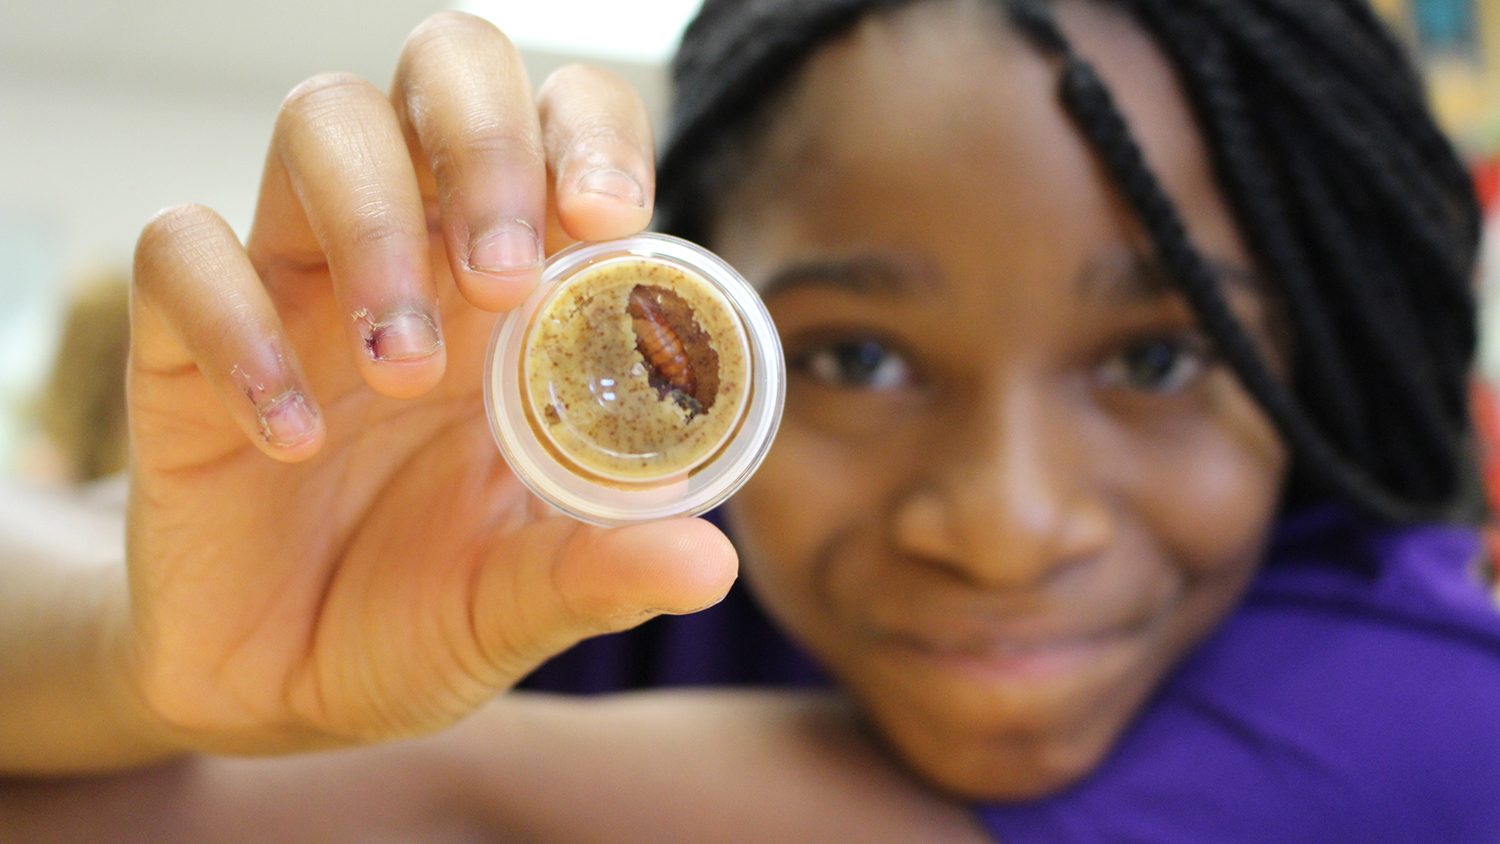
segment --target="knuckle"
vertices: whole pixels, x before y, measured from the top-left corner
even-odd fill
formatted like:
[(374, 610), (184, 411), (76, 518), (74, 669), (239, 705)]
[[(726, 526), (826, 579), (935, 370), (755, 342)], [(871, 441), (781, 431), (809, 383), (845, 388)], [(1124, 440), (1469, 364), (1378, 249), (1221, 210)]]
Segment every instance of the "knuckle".
[(413, 230), (409, 227), (387, 218), (376, 221), (367, 221), (362, 225), (356, 225), (352, 230), (350, 240), (355, 247), (375, 247), (385, 244), (413, 239)]
[(466, 123), (440, 138), (434, 138), (428, 148), (428, 163), (438, 183), (452, 186), (465, 178), (469, 172), (490, 172), (526, 166), (543, 166), (544, 155), (540, 140), (523, 127), (512, 126), (497, 118), (472, 115)]
[(382, 195), (370, 197), (356, 204), (344, 234), (347, 240), (355, 247), (376, 247), (381, 245), (426, 238), (425, 219), (420, 227), (408, 221), (408, 217), (398, 203), (390, 197)]
[(429, 157), (434, 176), (440, 181), (452, 181), (460, 171), (471, 169), (481, 171), (523, 164), (539, 164), (545, 159), (539, 140), (522, 128), (505, 125), (498, 121), (474, 119), (448, 137), (432, 145)]
[(630, 150), (636, 148), (636, 139), (632, 133), (627, 131), (616, 122), (603, 115), (592, 115), (579, 118), (570, 129), (569, 140), (574, 147), (582, 149), (598, 149), (617, 154), (622, 150)]
[(558, 179), (565, 178), (565, 174), (596, 167), (612, 167), (635, 173), (650, 174), (653, 170), (649, 141), (605, 115), (591, 115), (578, 118), (572, 124), (549, 138), (549, 146), (555, 159)]

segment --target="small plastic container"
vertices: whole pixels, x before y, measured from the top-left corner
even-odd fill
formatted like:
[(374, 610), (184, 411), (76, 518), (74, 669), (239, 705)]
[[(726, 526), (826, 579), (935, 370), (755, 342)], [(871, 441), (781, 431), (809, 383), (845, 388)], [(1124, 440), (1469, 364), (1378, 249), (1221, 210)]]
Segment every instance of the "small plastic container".
[(618, 240), (576, 244), (552, 256), (533, 295), (497, 325), (488, 352), (485, 383), (486, 405), (493, 435), (512, 471), (532, 492), (572, 517), (598, 525), (613, 526), (702, 513), (726, 500), (754, 473), (770, 447), (781, 418), (785, 389), (785, 365), (778, 335), (760, 297), (736, 271), (716, 255), (688, 241), (666, 235), (644, 234)]

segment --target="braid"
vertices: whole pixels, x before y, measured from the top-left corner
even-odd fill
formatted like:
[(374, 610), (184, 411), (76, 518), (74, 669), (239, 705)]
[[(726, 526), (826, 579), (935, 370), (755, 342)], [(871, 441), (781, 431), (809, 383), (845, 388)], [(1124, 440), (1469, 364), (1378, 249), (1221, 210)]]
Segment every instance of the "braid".
[(1183, 223), (1151, 172), (1111, 96), (1092, 69), (1080, 59), (1069, 58), (1060, 88), (1065, 106), (1093, 144), (1141, 220), (1156, 249), (1228, 361), (1302, 458), (1310, 463), (1315, 474), (1325, 478), (1357, 500), (1361, 500), (1388, 518), (1415, 519), (1427, 515), (1422, 508), (1391, 497), (1357, 466), (1339, 458), (1327, 441), (1273, 376), (1242, 327), (1235, 320), (1211, 271), (1189, 242)]
[[(1310, 4), (1302, 0), (1265, 0), (1262, 12), (1281, 28), (1280, 38), (1325, 55), (1329, 66), (1349, 82), (1345, 93), (1368, 100), (1386, 115), (1387, 122), (1405, 132), (1416, 147), (1420, 158), (1438, 179), (1440, 187), (1453, 197), (1470, 191), (1468, 174), (1452, 153), (1449, 143), (1425, 111), (1423, 85), (1406, 60), (1404, 52), (1363, 2), (1330, 2)], [(1464, 239), (1477, 238), (1477, 232), (1466, 232)]]
[[(1272, 275), (1282, 283), (1298, 321), (1305, 382), (1327, 386), (1311, 392), (1309, 408), (1322, 417), (1330, 439), (1343, 443), (1350, 460), (1369, 466), (1372, 443), (1380, 443), (1390, 466), (1380, 477), (1388, 485), (1410, 477), (1426, 497), (1458, 483), (1452, 472), (1464, 445), (1452, 429), (1452, 415), (1462, 413), (1463, 389), (1458, 390), (1459, 407), (1437, 387), (1455, 383), (1437, 374), (1464, 367), (1454, 359), (1430, 360), (1425, 350), (1440, 352), (1454, 345), (1448, 335), (1431, 344), (1418, 336), (1409, 320), (1391, 319), (1386, 313), (1423, 305), (1399, 300), (1407, 285), (1401, 275), (1368, 258), (1357, 234), (1364, 222), (1350, 223), (1355, 210), (1339, 206), (1318, 170), (1341, 182), (1352, 171), (1338, 158), (1321, 162), (1308, 134), (1294, 130), (1295, 115), (1287, 114), (1282, 99), (1250, 91), (1255, 113), (1265, 115), (1262, 134), (1249, 118), (1243, 82), (1228, 62), (1226, 39), (1205, 26), (1192, 27), (1160, 0), (1141, 0), (1137, 4), (1149, 28), (1163, 31), (1182, 72), (1191, 79), (1197, 109), (1213, 141), (1210, 146), (1248, 235)], [(1371, 381), (1364, 391), (1375, 397), (1387, 390), (1420, 398), (1403, 406), (1422, 435), (1412, 438), (1391, 423), (1392, 413), (1359, 412), (1352, 420), (1345, 407), (1359, 407), (1324, 394), (1327, 387), (1344, 394), (1361, 380)], [(1370, 352), (1363, 370), (1351, 367), (1345, 355), (1331, 353), (1347, 347)], [(1309, 286), (1308, 268), (1293, 253), (1312, 254), (1321, 285)], [(1327, 313), (1342, 307), (1350, 312), (1335, 337)], [(1295, 201), (1270, 214), (1261, 206), (1284, 195)], [(1318, 248), (1288, 244), (1302, 230)], [(1359, 185), (1341, 185), (1344, 196), (1358, 196)], [(1255, 148), (1270, 148), (1274, 154), (1254, 155)], [(1442, 319), (1418, 320), (1442, 326)]]
[[(1305, 465), (1306, 472), (1383, 517), (1404, 522), (1442, 514), (1442, 502), (1460, 485), (1456, 470), (1466, 448), (1450, 415), (1451, 403), (1437, 395), (1409, 324), (1392, 316), (1390, 305), (1373, 297), (1384, 291), (1368, 283), (1381, 275), (1362, 258), (1357, 243), (1342, 225), (1343, 216), (1320, 188), (1319, 175), (1305, 166), (1306, 156), (1291, 155), (1291, 181), (1298, 184), (1298, 197), (1311, 209), (1304, 219), (1318, 225), (1330, 277), (1343, 282), (1337, 292), (1352, 309), (1355, 325), (1374, 326), (1375, 363), (1408, 397), (1401, 404), (1414, 410), (1406, 424), (1392, 432), (1395, 448), (1385, 448), (1385, 473), (1406, 481), (1405, 496), (1394, 495), (1378, 475), (1336, 450), (1331, 439), (1273, 375), (1230, 309), (1206, 264), (1192, 246), (1180, 218), (1146, 162), (1113, 98), (1089, 64), (1073, 53), (1062, 34), (1037, 3), (1012, 3), (1014, 22), (1042, 48), (1053, 50), (1063, 43), (1060, 93), (1065, 108), (1098, 154), (1138, 216), (1156, 250), (1242, 383), (1266, 410)], [(1449, 288), (1464, 284), (1447, 264), (1457, 258), (1435, 242), (1435, 226), (1412, 227)], [(1383, 164), (1355, 130), (1343, 138), (1338, 152), (1354, 154), (1363, 175)], [(1138, 0), (1146, 21), (1161, 24), (1185, 4)], [(1174, 58), (1184, 67), (1186, 35), (1202, 38), (1203, 29), (1183, 23), (1171, 28)], [(1244, 178), (1230, 178), (1230, 188), (1239, 187), (1237, 209), (1252, 224), (1265, 223), (1254, 200), (1246, 201)], [(1200, 116), (1211, 108), (1213, 85), (1204, 85), (1199, 67), (1199, 95), (1192, 98)], [(1224, 172), (1238, 145), (1215, 149)], [(1206, 121), (1223, 136), (1227, 127), (1222, 110)], [(1206, 0), (1201, 5), (1223, 11), (1221, 0)], [(1391, 180), (1374, 176), (1375, 183), (1389, 190)], [(1326, 126), (1319, 139), (1338, 133)], [(1283, 144), (1295, 134), (1282, 128)], [(1400, 201), (1389, 194), (1383, 198), (1399, 207)], [(1269, 240), (1261, 231), (1261, 246)]]
[[(1399, 521), (1477, 516), (1466, 390), (1478, 335), (1472, 278), (1481, 221), (1465, 168), (1428, 113), (1419, 80), (1398, 43), (1364, 0), (1112, 0), (1135, 16), (1170, 60), (1206, 140), (1214, 171), (1263, 277), (1274, 286), (1293, 335), (1292, 384), (1278, 380), (1233, 313), (1213, 272), (1191, 242), (1177, 209), (1158, 181), (1112, 95), (1089, 63), (1075, 53), (1046, 0), (997, 0), (1008, 19), (1058, 70), (1061, 103), (1139, 220), (1154, 249), (1230, 367), (1275, 424), (1295, 453), (1286, 506), (1338, 495), (1383, 518)], [(708, 0), (673, 66), (678, 100), (660, 171), (659, 218), (664, 228), (705, 240), (717, 200), (746, 164), (772, 100), (819, 45), (870, 12), (902, 5), (904, 0)]]
[[(1300, 153), (1289, 156), (1288, 182), (1309, 211), (1303, 217), (1312, 237), (1323, 243), (1327, 250), (1325, 280), (1338, 283), (1338, 289), (1329, 292), (1339, 295), (1351, 311), (1352, 340), (1370, 353), (1371, 372), (1388, 376), (1391, 391), (1413, 395), (1411, 423), (1423, 436), (1402, 438), (1400, 429), (1379, 431), (1376, 438), (1384, 445), (1391, 465), (1387, 474), (1413, 479), (1415, 494), (1431, 497), (1456, 480), (1444, 474), (1462, 444), (1455, 440), (1434, 375), (1432, 362), (1419, 352), (1423, 347), (1406, 321), (1382, 318), (1394, 303), (1382, 300), (1379, 282), (1390, 273), (1375, 265), (1356, 247), (1357, 239), (1348, 223), (1342, 218), (1327, 186), (1318, 180), (1309, 156), (1297, 146), (1307, 141), (1284, 126), (1272, 126), (1282, 148)], [(1382, 417), (1373, 414), (1367, 421), (1377, 423)]]
[[(1446, 211), (1439, 186), (1421, 176), (1425, 169), (1407, 144), (1379, 142), (1369, 127), (1374, 121), (1381, 140), (1397, 136), (1397, 126), (1380, 126), (1363, 104), (1360, 92), (1370, 84), (1366, 79), (1350, 83), (1326, 72), (1326, 68), (1311, 68), (1299, 50), (1289, 49), (1282, 37), (1243, 3), (1204, 0), (1200, 3), (1208, 15), (1217, 18), (1226, 33), (1254, 60), (1266, 78), (1299, 109), (1299, 124), (1358, 163), (1371, 191), (1375, 191), (1383, 206), (1409, 210), (1404, 221), (1416, 236), (1416, 244), (1437, 262), (1454, 261), (1452, 238), (1436, 223)], [(1457, 275), (1450, 266), (1446, 278)]]
[[(1279, 280), (1286, 300), (1284, 310), (1294, 324), (1299, 358), (1307, 367), (1300, 377), (1325, 388), (1309, 392), (1308, 401), (1313, 413), (1325, 419), (1330, 437), (1345, 444), (1352, 459), (1366, 465), (1375, 455), (1375, 438), (1368, 429), (1368, 409), (1350, 374), (1354, 368), (1347, 344), (1338, 341), (1330, 306), (1309, 262), (1301, 228), (1293, 224), (1293, 213), (1276, 179), (1283, 166), (1281, 157), (1269, 154), (1267, 142), (1250, 104), (1242, 94), (1241, 76), (1229, 62), (1224, 44), (1203, 26), (1169, 15), (1161, 3), (1144, 2), (1137, 4), (1149, 27), (1171, 35), (1163, 39), (1179, 65), (1195, 76), (1188, 90), (1204, 125), (1217, 174), (1243, 222), (1251, 252), (1260, 256), (1264, 275)], [(1264, 124), (1275, 127), (1279, 120), (1271, 119)]]

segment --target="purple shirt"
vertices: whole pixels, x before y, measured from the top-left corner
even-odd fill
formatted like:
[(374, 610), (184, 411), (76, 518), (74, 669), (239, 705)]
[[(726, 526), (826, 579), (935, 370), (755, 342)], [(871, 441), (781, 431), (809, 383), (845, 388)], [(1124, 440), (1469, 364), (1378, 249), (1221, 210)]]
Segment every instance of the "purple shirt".
[[(1006, 842), (1421, 842), (1500, 843), (1500, 614), (1475, 575), (1481, 544), (1474, 530), (1440, 526), (1383, 528), (1329, 505), (1287, 519), (1278, 530), (1264, 567), (1240, 607), (1163, 685), (1099, 767), (1076, 786), (1038, 801), (976, 806), (977, 816), (996, 839)], [(826, 682), (816, 666), (773, 628), (738, 588), (719, 606), (694, 616), (660, 619), (631, 632), (589, 641), (543, 666), (523, 686), (582, 693), (677, 685), (814, 685)]]

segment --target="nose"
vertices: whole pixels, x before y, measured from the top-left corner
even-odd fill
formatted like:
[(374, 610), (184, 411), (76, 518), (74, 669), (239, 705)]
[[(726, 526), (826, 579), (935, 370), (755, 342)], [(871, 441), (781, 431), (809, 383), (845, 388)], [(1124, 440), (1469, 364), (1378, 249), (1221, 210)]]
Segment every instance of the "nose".
[(1064, 568), (1098, 556), (1111, 543), (1115, 522), (1108, 492), (1092, 470), (1080, 409), (1067, 407), (1066, 399), (1019, 386), (997, 393), (977, 409), (971, 408), (955, 434), (934, 445), (934, 470), (925, 484), (907, 493), (895, 508), (894, 532), (900, 550), (941, 566), (978, 587), (993, 590), (1033, 589)]

